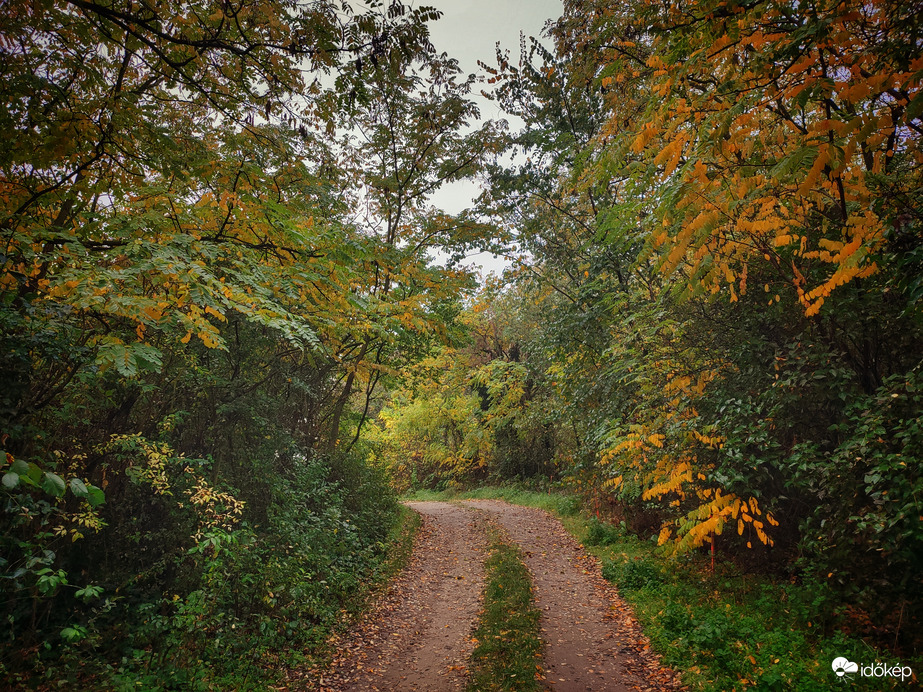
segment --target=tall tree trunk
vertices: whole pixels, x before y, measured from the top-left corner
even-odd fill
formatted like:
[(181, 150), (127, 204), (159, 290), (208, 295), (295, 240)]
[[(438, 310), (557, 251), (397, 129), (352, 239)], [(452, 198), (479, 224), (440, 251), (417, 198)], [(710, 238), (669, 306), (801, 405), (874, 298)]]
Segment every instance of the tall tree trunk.
[[(340, 426), (342, 415), (352, 391), (355, 378), (355, 369), (349, 372), (342, 391), (336, 402), (331, 419), (330, 428), (327, 446), (327, 452), (332, 453), (335, 451), (339, 436)], [(367, 342), (362, 345), (355, 363), (361, 363), (367, 352), (368, 348)]]

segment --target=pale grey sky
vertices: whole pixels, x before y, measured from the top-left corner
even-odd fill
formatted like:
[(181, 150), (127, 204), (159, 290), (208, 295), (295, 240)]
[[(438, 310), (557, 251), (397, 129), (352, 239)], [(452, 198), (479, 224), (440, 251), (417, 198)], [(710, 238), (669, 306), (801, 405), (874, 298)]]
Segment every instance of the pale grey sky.
[[(443, 12), (442, 18), (430, 25), (432, 41), (437, 50), (446, 52), (459, 60), (462, 71), (466, 74), (479, 71), (477, 64), (478, 60), (494, 66), (495, 47), (498, 40), (503, 48), (509, 50), (514, 58), (518, 58), (520, 31), (527, 36), (539, 36), (548, 18), (557, 18), (562, 12), (562, 0), (472, 0), (464, 1), (442, 0), (418, 0), (417, 4), (432, 6)], [(497, 112), (484, 111), (485, 118), (496, 117)]]
[[(518, 58), (520, 32), (527, 36), (540, 36), (546, 21), (559, 17), (562, 11), (562, 0), (417, 0), (416, 6), (432, 6), (443, 12), (443, 17), (430, 25), (432, 41), (436, 49), (458, 59), (464, 74), (480, 72), (476, 62), (480, 60), (490, 65), (495, 65), (495, 48), (498, 41), (503, 49), (508, 49), (514, 58)], [(469, 206), (480, 190), (474, 182), (465, 182), (445, 186), (432, 197), (433, 203), (451, 213), (456, 213)], [(486, 273), (502, 271), (505, 262), (483, 253), (470, 259), (472, 263), (481, 266)], [(503, 117), (494, 103), (478, 97), (482, 115), (486, 119)]]

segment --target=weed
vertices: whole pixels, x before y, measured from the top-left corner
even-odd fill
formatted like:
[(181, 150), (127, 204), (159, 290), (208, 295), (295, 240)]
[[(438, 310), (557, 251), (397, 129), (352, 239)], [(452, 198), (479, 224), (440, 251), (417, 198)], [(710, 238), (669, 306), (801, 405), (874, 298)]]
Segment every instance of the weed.
[(624, 527), (620, 526), (616, 527), (595, 517), (591, 517), (588, 523), (584, 543), (587, 545), (600, 546), (611, 545), (618, 542), (624, 535)]
[(641, 558), (623, 561), (607, 560), (603, 563), (602, 571), (603, 577), (617, 585), (621, 591), (637, 590), (644, 588), (656, 588), (665, 581), (662, 568), (650, 560)]

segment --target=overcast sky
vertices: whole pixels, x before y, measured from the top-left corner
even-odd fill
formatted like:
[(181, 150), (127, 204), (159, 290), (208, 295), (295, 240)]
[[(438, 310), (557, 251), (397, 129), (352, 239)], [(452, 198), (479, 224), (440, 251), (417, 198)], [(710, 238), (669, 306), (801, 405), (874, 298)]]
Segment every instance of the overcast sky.
[[(477, 65), (478, 59), (490, 65), (495, 65), (495, 48), (498, 41), (503, 49), (508, 49), (514, 58), (518, 58), (520, 32), (527, 36), (540, 36), (547, 19), (559, 17), (562, 11), (561, 0), (418, 0), (416, 6), (433, 6), (443, 12), (443, 17), (430, 25), (432, 41), (436, 49), (458, 59), (463, 74), (481, 72)], [(479, 192), (475, 183), (458, 183), (444, 187), (432, 199), (433, 203), (451, 213), (456, 213), (467, 207)], [(481, 266), (485, 272), (501, 271), (505, 263), (493, 259), (487, 254), (471, 258), (473, 263)], [(482, 115), (486, 119), (502, 117), (494, 103), (478, 98)]]
[[(459, 60), (462, 71), (466, 74), (479, 71), (477, 64), (478, 60), (494, 66), (495, 47), (498, 40), (502, 48), (510, 50), (514, 58), (518, 57), (520, 31), (527, 37), (540, 35), (548, 19), (560, 16), (562, 9), (561, 0), (418, 0), (417, 4), (437, 7), (443, 14), (442, 18), (430, 25), (432, 41), (437, 50), (446, 52)], [(485, 117), (495, 117), (497, 112), (484, 112)]]

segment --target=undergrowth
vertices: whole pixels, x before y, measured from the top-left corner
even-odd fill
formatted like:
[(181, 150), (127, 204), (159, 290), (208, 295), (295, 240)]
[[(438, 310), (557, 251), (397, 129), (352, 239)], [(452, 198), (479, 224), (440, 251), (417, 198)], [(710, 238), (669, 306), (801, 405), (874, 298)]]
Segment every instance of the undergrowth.
[(330, 655), (327, 643), (333, 633), (344, 628), (365, 608), (379, 585), (385, 583), (408, 559), (419, 516), (384, 495), (374, 498), (375, 486), (362, 486), (361, 502), (349, 492), (328, 482), (306, 483), (289, 491), (291, 503), (279, 506), (262, 532), (253, 531), (238, 542), (214, 547), (206, 556), (206, 580), (196, 591), (165, 606), (156, 602), (147, 609), (148, 621), (134, 626), (122, 663), (109, 669), (112, 686), (118, 689), (263, 690), (271, 683), (283, 681), (286, 670), (314, 664)]
[[(342, 514), (325, 516), (308, 505), (281, 507), (273, 522), (274, 533), (239, 530), (222, 537), (215, 536), (202, 554), (204, 576), (194, 592), (136, 605), (144, 619), (124, 624), (121, 634), (110, 621), (99, 619), (99, 632), (120, 635), (107, 645), (101, 633), (71, 646), (50, 662), (42, 679), (8, 675), (5, 681), (12, 689), (215, 690), (264, 690), (276, 684), (284, 684), (287, 670), (320, 665), (335, 654), (328, 647), (331, 635), (349, 627), (377, 593), (409, 560), (420, 519), (418, 514), (386, 497), (380, 498), (381, 512), (373, 508), (347, 514), (345, 496), (327, 487), (326, 503)], [(361, 521), (380, 521), (374, 540), (368, 538)]]
[(520, 550), (505, 540), (498, 530), (491, 529), (490, 555), (485, 563), (486, 579), (483, 609), (479, 626), (474, 635), (477, 645), (473, 653), (468, 686), (469, 692), (512, 691), (529, 692), (543, 689), (540, 682), (542, 641), (540, 635), (540, 612), (534, 607), (530, 574), (523, 562)]
[(383, 546), (383, 558), (357, 592), (354, 599), (342, 604), (341, 616), (321, 633), (325, 641), (324, 645), (319, 645), (306, 652), (301, 662), (304, 667), (324, 668), (338, 652), (329, 646), (333, 634), (346, 631), (354, 625), (357, 618), (368, 609), (370, 603), (409, 562), (411, 558), (415, 539), (422, 521), (419, 514), (401, 505), (398, 509), (398, 517), (389, 534), (386, 546)]
[[(912, 689), (923, 666), (923, 658), (903, 659), (874, 648), (835, 617), (848, 605), (837, 602), (832, 590), (823, 583), (775, 581), (765, 576), (743, 574), (735, 564), (719, 559), (713, 573), (707, 555), (693, 553), (680, 558), (666, 558), (657, 548), (656, 537), (646, 541), (629, 533), (624, 526), (616, 526), (579, 511), (579, 501), (571, 495), (494, 487), (465, 492), (425, 493), (427, 499), (491, 498), (545, 509), (557, 514), (566, 528), (593, 554), (601, 559), (603, 576), (618, 586), (620, 594), (629, 602), (663, 663), (677, 670), (691, 690), (702, 692), (723, 692), (732, 690), (809, 691), (830, 689), (842, 682), (857, 690)], [(843, 681), (834, 674), (831, 662), (841, 656), (862, 666), (880, 664), (908, 666), (916, 673), (912, 679), (876, 678), (853, 674)]]

